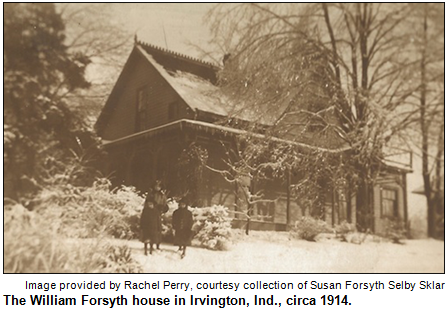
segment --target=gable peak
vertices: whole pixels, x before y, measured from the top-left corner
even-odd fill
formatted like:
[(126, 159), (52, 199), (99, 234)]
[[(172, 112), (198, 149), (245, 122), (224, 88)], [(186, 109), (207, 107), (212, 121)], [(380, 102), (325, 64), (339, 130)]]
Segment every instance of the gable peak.
[(138, 39), (136, 35), (134, 38), (134, 44), (137, 45), (141, 46), (144, 50), (151, 54), (151, 52), (154, 52), (163, 54), (170, 57), (174, 57), (180, 59), (197, 64), (197, 65), (206, 66), (216, 70), (220, 68), (216, 65), (210, 62), (201, 60), (197, 58), (193, 57), (180, 53), (164, 48), (154, 45), (150, 44)]

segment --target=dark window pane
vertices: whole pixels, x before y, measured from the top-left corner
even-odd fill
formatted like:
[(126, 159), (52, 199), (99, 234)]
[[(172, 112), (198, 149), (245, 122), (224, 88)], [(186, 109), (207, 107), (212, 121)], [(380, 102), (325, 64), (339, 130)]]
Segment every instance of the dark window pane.
[(147, 119), (147, 89), (146, 87), (138, 89), (137, 92), (137, 104), (136, 102), (137, 107), (136, 126), (136, 130), (139, 131), (145, 130), (147, 125), (146, 123)]
[(397, 217), (398, 215), (398, 207), (397, 194), (397, 190), (383, 189), (381, 191), (381, 216), (384, 217)]

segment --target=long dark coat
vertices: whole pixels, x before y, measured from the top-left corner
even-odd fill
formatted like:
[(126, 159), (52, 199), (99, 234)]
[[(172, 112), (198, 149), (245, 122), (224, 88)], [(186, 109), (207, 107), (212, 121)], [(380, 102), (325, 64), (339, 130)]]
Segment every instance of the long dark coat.
[(141, 240), (144, 242), (154, 244), (158, 244), (161, 242), (162, 234), (162, 228), (161, 215), (159, 210), (155, 208), (149, 208), (146, 204), (143, 210), (140, 221), (141, 235)]
[(192, 231), (191, 229), (193, 224), (193, 220), (192, 213), (186, 208), (180, 208), (175, 210), (173, 214), (172, 221), (173, 228), (175, 231), (174, 244), (180, 246), (186, 246), (191, 244)]

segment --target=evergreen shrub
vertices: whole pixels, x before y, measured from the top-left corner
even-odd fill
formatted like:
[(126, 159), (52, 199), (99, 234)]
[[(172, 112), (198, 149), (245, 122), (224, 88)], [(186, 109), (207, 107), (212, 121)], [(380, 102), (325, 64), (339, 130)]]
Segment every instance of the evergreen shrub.
[(334, 229), (336, 234), (336, 238), (337, 238), (343, 242), (349, 242), (348, 235), (352, 233), (356, 232), (356, 226), (344, 220), (340, 224), (336, 225)]
[(212, 207), (198, 208), (194, 208), (192, 209), (194, 221), (193, 228), (194, 236), (194, 240), (197, 241), (200, 246), (215, 250), (225, 250), (229, 248), (231, 235), (231, 220), (229, 216), (228, 208), (220, 205), (213, 205)]

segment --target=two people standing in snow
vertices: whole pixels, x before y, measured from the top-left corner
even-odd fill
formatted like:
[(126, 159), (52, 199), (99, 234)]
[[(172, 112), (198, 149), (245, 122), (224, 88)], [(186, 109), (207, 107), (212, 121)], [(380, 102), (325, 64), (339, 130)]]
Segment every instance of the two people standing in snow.
[[(148, 244), (149, 246), (149, 254), (152, 254), (154, 249), (154, 245), (156, 245), (157, 250), (160, 250), (160, 245), (162, 238), (162, 214), (168, 212), (167, 198), (165, 194), (162, 190), (160, 181), (156, 181), (153, 189), (149, 191), (145, 201), (140, 221), (141, 235), (141, 240), (144, 244), (144, 252), (146, 256), (148, 253)], [(193, 220), (192, 213), (188, 210), (186, 201), (184, 198), (179, 201), (178, 209), (173, 213), (172, 222), (174, 233), (174, 244), (180, 247), (178, 251), (181, 251), (181, 258), (184, 258), (186, 254), (186, 247), (191, 243)]]

